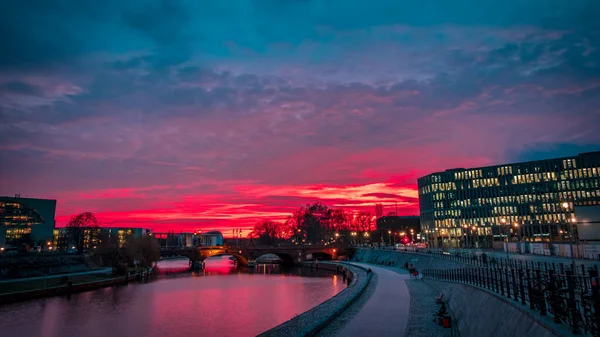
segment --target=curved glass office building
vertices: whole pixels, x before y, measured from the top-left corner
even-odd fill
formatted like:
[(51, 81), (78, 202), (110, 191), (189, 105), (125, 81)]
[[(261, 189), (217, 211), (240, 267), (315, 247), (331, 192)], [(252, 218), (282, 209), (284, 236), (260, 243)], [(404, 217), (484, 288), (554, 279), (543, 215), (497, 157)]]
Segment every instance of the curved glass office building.
[(26, 246), (30, 247), (42, 245), (52, 240), (55, 223), (56, 200), (27, 198), (21, 198), (19, 195), (14, 197), (0, 197), (0, 248), (7, 246)]
[(512, 240), (539, 241), (561, 241), (570, 235), (570, 228), (573, 223), (576, 238), (576, 220), (574, 216), (574, 205), (600, 205), (600, 151), (570, 157), (467, 169), (461, 168), (430, 174), (418, 179), (421, 227), (430, 245), (436, 247), (491, 247), (494, 241)]

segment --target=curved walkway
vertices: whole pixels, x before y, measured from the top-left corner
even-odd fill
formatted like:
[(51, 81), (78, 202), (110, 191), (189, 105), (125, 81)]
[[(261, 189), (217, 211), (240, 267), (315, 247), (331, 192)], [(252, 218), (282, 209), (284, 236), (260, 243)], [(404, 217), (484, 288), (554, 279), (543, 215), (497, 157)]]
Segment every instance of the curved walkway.
[(342, 336), (404, 336), (407, 325), (409, 315), (410, 297), (405, 281), (410, 275), (402, 275), (387, 269), (368, 264), (351, 262), (365, 268), (369, 268), (376, 274), (378, 279), (377, 286), (371, 297), (358, 313), (337, 335)]

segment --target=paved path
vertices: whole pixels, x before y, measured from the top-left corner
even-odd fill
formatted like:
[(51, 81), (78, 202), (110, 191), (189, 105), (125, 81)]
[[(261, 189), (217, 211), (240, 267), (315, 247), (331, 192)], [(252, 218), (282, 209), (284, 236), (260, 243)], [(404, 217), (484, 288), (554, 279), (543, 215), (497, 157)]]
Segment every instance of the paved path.
[(0, 284), (5, 283), (22, 282), (47, 279), (58, 278), (65, 276), (85, 275), (96, 274), (101, 274), (112, 273), (112, 268), (105, 268), (103, 269), (72, 273), (64, 274), (60, 274), (44, 276), (24, 278), (10, 279), (4, 280), (0, 280)]
[(390, 270), (368, 264), (360, 263), (351, 263), (369, 268), (376, 274), (378, 279), (377, 286), (371, 297), (361, 310), (337, 335), (341, 337), (354, 336), (404, 336), (407, 325), (409, 313), (410, 297), (405, 281), (410, 275), (402, 275)]

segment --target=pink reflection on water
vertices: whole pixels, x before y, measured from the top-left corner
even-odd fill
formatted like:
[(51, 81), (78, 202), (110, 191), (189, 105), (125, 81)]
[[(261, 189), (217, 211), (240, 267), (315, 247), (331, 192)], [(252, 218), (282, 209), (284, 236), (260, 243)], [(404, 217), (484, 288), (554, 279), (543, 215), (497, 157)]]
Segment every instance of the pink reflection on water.
[[(0, 308), (0, 324), (3, 336), (88, 337), (127, 336), (162, 337), (206, 336), (235, 337), (254, 336), (303, 312), (326, 300), (345, 288), (340, 278), (332, 275), (317, 277), (312, 271), (304, 269), (294, 271), (287, 275), (276, 274), (278, 266), (270, 265), (261, 266), (246, 273), (237, 269), (233, 261), (226, 256), (207, 260), (205, 273), (212, 276), (205, 278), (203, 272), (197, 277), (185, 277), (190, 273), (174, 278), (161, 278), (148, 283), (131, 283), (127, 285), (102, 289), (85, 293), (73, 294), (71, 298), (57, 297), (20, 303)], [(182, 268), (190, 266), (188, 260), (170, 260), (159, 263), (159, 268)]]
[(203, 275), (220, 275), (236, 273), (235, 272), (237, 268), (237, 265), (234, 260), (230, 259), (230, 256), (225, 255), (225, 256), (210, 257), (204, 261), (204, 270)]

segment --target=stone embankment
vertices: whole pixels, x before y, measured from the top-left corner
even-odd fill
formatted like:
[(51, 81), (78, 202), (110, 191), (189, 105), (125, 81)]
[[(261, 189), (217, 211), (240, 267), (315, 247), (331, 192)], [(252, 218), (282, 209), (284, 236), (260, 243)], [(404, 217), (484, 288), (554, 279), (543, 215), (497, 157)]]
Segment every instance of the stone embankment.
[(340, 269), (347, 269), (351, 274), (352, 279), (349, 286), (328, 300), (313, 308), (259, 335), (261, 337), (269, 337), (310, 336), (314, 336), (323, 329), (359, 298), (369, 284), (372, 274), (367, 274), (366, 269), (356, 266), (341, 263), (327, 262), (319, 262), (319, 269), (325, 269), (333, 271), (340, 271)]
[(60, 295), (68, 295), (72, 293), (88, 291), (100, 288), (122, 284), (137, 280), (148, 280), (151, 271), (143, 272), (131, 272), (126, 275), (120, 276), (113, 276), (109, 274), (84, 274), (71, 276), (55, 277), (51, 277), (29, 281), (25, 279), (8, 282), (3, 282), (0, 286), (0, 305), (24, 301), (38, 298), (55, 296)]

